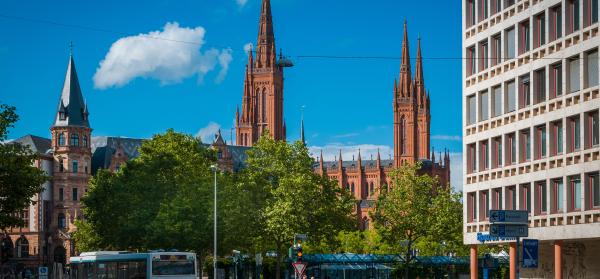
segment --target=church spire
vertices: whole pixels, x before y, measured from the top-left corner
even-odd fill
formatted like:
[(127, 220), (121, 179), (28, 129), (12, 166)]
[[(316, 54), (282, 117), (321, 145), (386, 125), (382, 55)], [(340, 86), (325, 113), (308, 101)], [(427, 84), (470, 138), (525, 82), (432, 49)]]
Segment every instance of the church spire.
[(65, 78), (53, 126), (77, 126), (90, 128), (88, 118), (89, 113), (80, 88), (74, 60), (71, 49), (71, 52)]
[(257, 68), (270, 68), (274, 66), (273, 61), (274, 57), (276, 57), (275, 50), (275, 41), (273, 29), (273, 24), (271, 10), (270, 0), (263, 0), (262, 4), (259, 27), (259, 32), (258, 36), (256, 54)]
[(406, 20), (404, 23), (404, 32), (402, 46), (402, 57), (401, 62), (399, 82), (398, 87), (399, 85), (400, 96), (404, 98), (410, 97), (412, 93), (411, 90), (412, 77), (410, 59), (407, 26)]
[(417, 55), (415, 69), (415, 84), (416, 88), (415, 93), (417, 95), (418, 101), (419, 106), (423, 108), (426, 107), (427, 98), (424, 83), (423, 67), (422, 62), (421, 45), (421, 41), (420, 37), (418, 38)]

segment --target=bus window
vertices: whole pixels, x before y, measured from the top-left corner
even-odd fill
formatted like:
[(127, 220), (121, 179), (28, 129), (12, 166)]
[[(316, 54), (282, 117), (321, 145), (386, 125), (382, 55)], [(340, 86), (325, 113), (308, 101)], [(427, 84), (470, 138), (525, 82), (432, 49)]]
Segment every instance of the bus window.
[(128, 279), (127, 273), (128, 267), (128, 266), (127, 262), (122, 262), (118, 263), (118, 279)]
[(146, 262), (144, 261), (138, 261), (134, 262), (129, 262), (128, 274), (128, 278), (131, 279), (145, 279), (147, 274), (146, 269)]
[(86, 274), (85, 278), (88, 279), (96, 279), (95, 276), (95, 263), (84, 263), (84, 267), (86, 272)]
[(97, 263), (97, 279), (107, 279), (106, 272), (106, 263)]
[(107, 268), (106, 269), (107, 279), (116, 279), (117, 273), (116, 275), (117, 269), (117, 263), (115, 262), (108, 262), (107, 264), (106, 262)]
[(179, 260), (168, 260), (152, 261), (152, 275), (194, 275), (195, 271), (194, 260), (185, 259), (185, 255), (183, 260), (177, 259)]

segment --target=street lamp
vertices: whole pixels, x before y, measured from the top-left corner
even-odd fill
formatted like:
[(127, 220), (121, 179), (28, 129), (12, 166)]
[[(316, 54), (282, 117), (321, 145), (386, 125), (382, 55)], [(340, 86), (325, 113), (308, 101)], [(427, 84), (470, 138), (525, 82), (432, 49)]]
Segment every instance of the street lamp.
[(210, 167), (213, 172), (214, 176), (214, 229), (213, 234), (214, 232), (213, 239), (213, 279), (217, 279), (217, 225), (217, 171), (218, 169), (216, 164), (212, 164)]

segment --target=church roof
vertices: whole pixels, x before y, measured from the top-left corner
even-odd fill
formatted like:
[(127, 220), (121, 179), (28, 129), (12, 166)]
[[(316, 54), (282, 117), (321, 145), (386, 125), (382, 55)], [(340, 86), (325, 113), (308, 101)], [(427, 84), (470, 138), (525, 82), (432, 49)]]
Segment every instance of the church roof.
[(11, 142), (16, 142), (29, 147), (34, 153), (41, 154), (46, 154), (51, 148), (51, 140), (46, 138), (41, 137), (32, 135), (26, 135), (24, 136), (19, 138)]
[[(89, 113), (81, 91), (73, 57), (71, 54), (69, 61), (64, 82), (63, 87), (58, 104), (57, 112), (53, 126), (78, 126), (89, 127), (88, 116)], [(64, 114), (64, 118), (60, 116)]]

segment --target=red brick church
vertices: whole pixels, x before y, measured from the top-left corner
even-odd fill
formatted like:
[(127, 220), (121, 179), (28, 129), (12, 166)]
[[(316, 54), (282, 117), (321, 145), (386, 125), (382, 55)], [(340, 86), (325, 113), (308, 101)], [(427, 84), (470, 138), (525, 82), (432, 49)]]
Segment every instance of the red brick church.
[[(422, 172), (438, 177), (442, 185), (447, 185), (450, 180), (450, 160), (449, 153), (445, 152), (436, 159), (433, 151), (430, 147), (430, 97), (425, 86), (420, 41), (418, 41), (415, 74), (412, 74), (411, 67), (407, 27), (405, 22), (399, 78), (394, 81), (393, 97), (394, 125), (394, 160), (381, 160), (379, 153), (376, 160), (363, 160), (359, 150), (357, 160), (344, 161), (340, 152), (339, 158), (331, 162), (324, 162), (322, 153), (315, 170), (337, 181), (340, 186), (352, 192), (357, 200), (356, 212), (361, 222), (361, 228), (368, 228), (368, 212), (372, 207), (382, 186), (390, 184), (389, 172), (403, 164), (422, 163)], [(256, 59), (251, 50), (248, 54), (242, 101), (242, 111), (236, 110), (236, 145), (251, 147), (267, 129), (273, 138), (279, 140), (286, 140), (286, 128), (283, 116), (283, 91), (284, 85), (283, 68), (279, 65), (276, 50), (270, 1), (263, 0), (259, 24), (259, 32), (256, 47)]]

